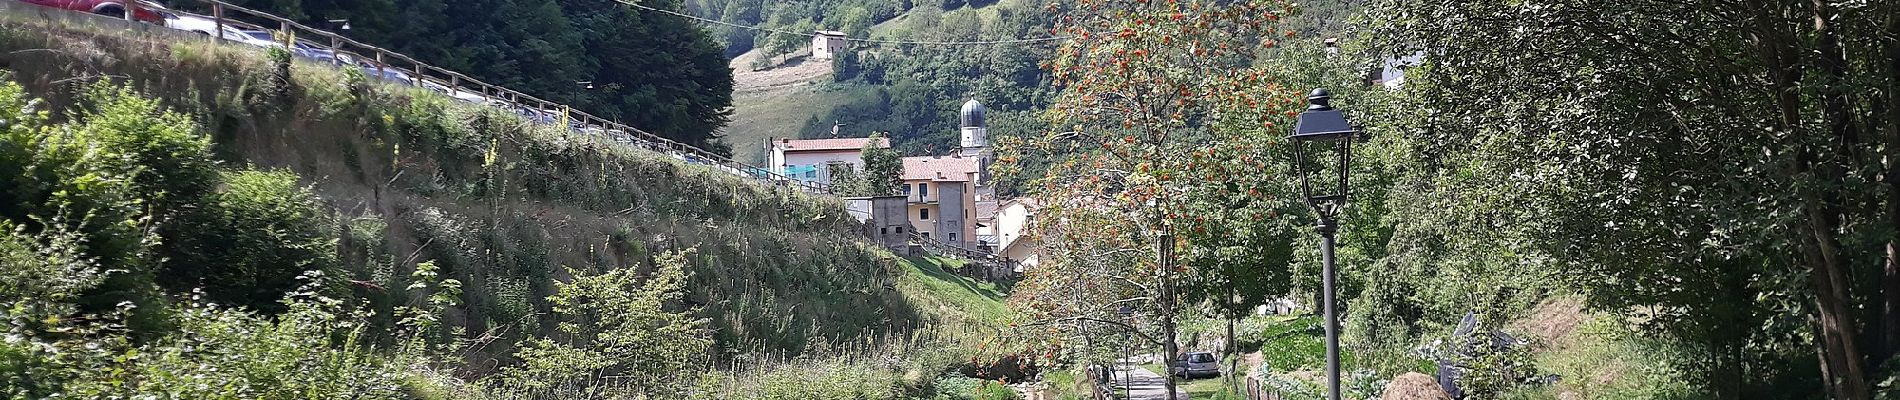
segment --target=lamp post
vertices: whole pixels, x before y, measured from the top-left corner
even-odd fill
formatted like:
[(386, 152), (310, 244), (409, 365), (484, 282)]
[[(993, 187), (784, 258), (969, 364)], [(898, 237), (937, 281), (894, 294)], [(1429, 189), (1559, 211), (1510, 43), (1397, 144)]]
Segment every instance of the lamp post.
[[(1337, 225), (1335, 220), (1347, 202), (1351, 142), (1358, 130), (1349, 124), (1342, 112), (1330, 106), (1330, 93), (1324, 89), (1315, 89), (1308, 97), (1309, 107), (1298, 116), (1294, 131), (1288, 138), (1294, 149), (1294, 168), (1301, 180), (1302, 194), (1306, 202), (1318, 215), (1316, 230), (1320, 235), (1323, 264), (1323, 282), (1322, 297), (1325, 322), (1328, 400), (1341, 399), (1340, 388), (1338, 329), (1338, 318), (1335, 305), (1335, 271), (1334, 250)], [(1314, 191), (1317, 177), (1320, 192)], [(1325, 165), (1330, 162), (1337, 162), (1330, 169)]]

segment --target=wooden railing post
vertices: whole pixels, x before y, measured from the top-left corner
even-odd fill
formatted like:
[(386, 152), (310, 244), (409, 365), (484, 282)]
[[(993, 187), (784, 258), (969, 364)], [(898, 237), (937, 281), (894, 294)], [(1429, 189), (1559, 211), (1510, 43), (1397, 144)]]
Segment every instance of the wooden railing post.
[(224, 32), (224, 15), (222, 2), (212, 2), (212, 12), (214, 23), (214, 31), (211, 35), (213, 44), (222, 44)]

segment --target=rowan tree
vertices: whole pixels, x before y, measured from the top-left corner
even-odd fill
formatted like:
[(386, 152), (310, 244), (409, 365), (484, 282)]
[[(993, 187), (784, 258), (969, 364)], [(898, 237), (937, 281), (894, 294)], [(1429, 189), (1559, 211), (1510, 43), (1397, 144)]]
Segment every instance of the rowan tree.
[[(1264, 68), (1254, 67), (1257, 50), (1290, 35), (1276, 28), (1276, 22), (1293, 10), (1289, 3), (1270, 0), (1234, 1), (1166, 0), (1088, 0), (1050, 5), (1059, 22), (1052, 33), (1071, 37), (1045, 66), (1061, 90), (1046, 115), (1052, 130), (1043, 136), (1000, 144), (1005, 150), (999, 172), (1007, 174), (1024, 153), (1051, 154), (1055, 159), (1045, 176), (1027, 184), (1032, 196), (1043, 200), (1037, 232), (1050, 258), (1014, 291), (1021, 308), (1057, 331), (1050, 343), (1079, 347), (1069, 341), (1091, 337), (1089, 325), (1130, 330), (1162, 349), (1170, 365), (1177, 355), (1174, 320), (1180, 305), (1178, 281), (1190, 265), (1167, 255), (1194, 253), (1194, 229), (1208, 229), (1192, 214), (1204, 210), (1204, 196), (1229, 197), (1231, 190), (1254, 187), (1258, 172), (1269, 165), (1264, 155), (1299, 104), (1298, 91), (1282, 88)], [(1124, 322), (1115, 315), (1124, 305), (1139, 312), (1141, 323)], [(1082, 354), (1098, 360), (1105, 350)], [(1265, 201), (1270, 192), (1251, 191)], [(1273, 204), (1262, 200), (1248, 206)]]

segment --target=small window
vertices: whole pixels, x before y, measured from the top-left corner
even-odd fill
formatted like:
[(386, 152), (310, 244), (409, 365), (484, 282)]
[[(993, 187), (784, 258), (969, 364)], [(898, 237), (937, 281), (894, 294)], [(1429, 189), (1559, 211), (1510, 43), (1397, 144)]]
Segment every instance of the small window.
[(889, 228), (880, 228), (880, 235), (888, 234), (889, 232)]
[(912, 189), (910, 185), (901, 185), (902, 187), (902, 191), (905, 196), (909, 196), (911, 194), (912, 190)]
[(926, 183), (919, 183), (917, 185), (920, 196), (929, 196), (929, 192), (928, 187)]
[(901, 234), (905, 232), (904, 227), (900, 226), (896, 226), (898, 227), (895, 227), (895, 232)]
[(954, 233), (948, 233), (948, 237), (951, 242), (956, 242), (958, 239), (958, 234), (953, 232)]
[(929, 209), (919, 209), (919, 219), (924, 220), (930, 220), (929, 213)]

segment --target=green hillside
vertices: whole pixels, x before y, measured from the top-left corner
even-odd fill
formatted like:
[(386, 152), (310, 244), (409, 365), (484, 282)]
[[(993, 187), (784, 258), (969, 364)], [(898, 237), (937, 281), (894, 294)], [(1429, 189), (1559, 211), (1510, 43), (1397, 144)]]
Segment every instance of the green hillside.
[[(0, 172), (18, 177), (0, 199), (0, 276), (24, 285), (0, 285), (0, 301), (15, 305), (6, 314), (23, 343), (0, 344), (0, 396), (112, 396), (163, 392), (186, 398), (358, 397), (385, 398), (509, 398), (612, 394), (658, 395), (715, 389), (743, 373), (774, 373), (779, 359), (845, 365), (853, 348), (896, 346), (938, 349), (968, 338), (1004, 314), (993, 286), (976, 296), (937, 289), (982, 286), (919, 267), (861, 241), (839, 201), (760, 184), (668, 157), (528, 123), (496, 109), (463, 104), (426, 91), (371, 83), (365, 77), (249, 48), (180, 42), (101, 27), (51, 27), (8, 22), (0, 26), (0, 68), (11, 83), (0, 89), (6, 132), (0, 143)], [(893, 381), (892, 391), (925, 391), (967, 357), (918, 355), (916, 379)], [(83, 346), (87, 352), (45, 352), (63, 346)]]

